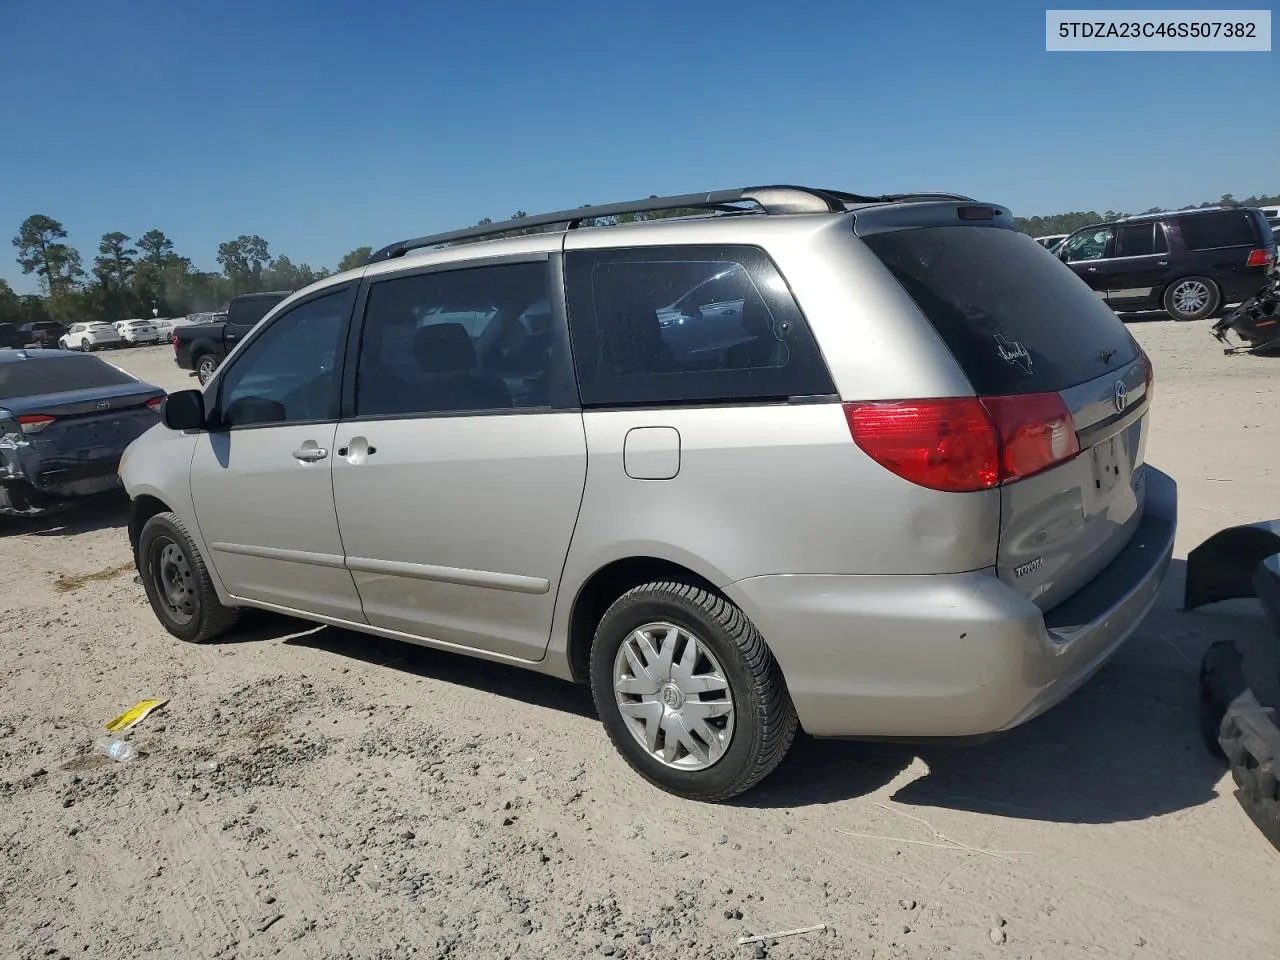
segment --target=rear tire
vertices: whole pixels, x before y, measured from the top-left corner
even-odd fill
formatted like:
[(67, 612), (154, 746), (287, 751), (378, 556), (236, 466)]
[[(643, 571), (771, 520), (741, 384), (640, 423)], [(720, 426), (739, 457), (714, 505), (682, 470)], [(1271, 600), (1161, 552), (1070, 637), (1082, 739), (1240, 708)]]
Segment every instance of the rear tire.
[(726, 801), (752, 788), (783, 761), (798, 728), (797, 716), (779, 668), (761, 635), (741, 610), (721, 596), (685, 582), (648, 583), (628, 591), (607, 610), (596, 629), (590, 657), (590, 682), (598, 715), (616, 749), (642, 777), (666, 791), (685, 798), (709, 802)]
[(210, 354), (203, 354), (196, 361), (196, 373), (198, 380), (202, 386), (206, 384), (216, 370), (218, 365), (216, 358)]
[(1196, 276), (1177, 279), (1167, 287), (1162, 299), (1164, 309), (1175, 321), (1184, 322), (1196, 321), (1212, 315), (1218, 308), (1221, 302), (1221, 294), (1216, 284), (1208, 278)]
[(175, 513), (167, 512), (152, 516), (142, 528), (137, 546), (136, 564), (151, 607), (165, 629), (180, 640), (193, 643), (205, 643), (230, 630), (240, 620), (240, 609), (223, 605), (218, 598), (204, 561), (181, 519)]
[(86, 339), (82, 339), (81, 344), (81, 351), (86, 353), (93, 352), (94, 346), (90, 340)]

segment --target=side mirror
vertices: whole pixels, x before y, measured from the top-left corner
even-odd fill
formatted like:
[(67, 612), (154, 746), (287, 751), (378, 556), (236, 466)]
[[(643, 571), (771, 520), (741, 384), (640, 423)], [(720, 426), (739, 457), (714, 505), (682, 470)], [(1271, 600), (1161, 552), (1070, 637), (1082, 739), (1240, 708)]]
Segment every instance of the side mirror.
[(205, 409), (204, 405), (205, 399), (202, 391), (193, 389), (170, 392), (163, 405), (163, 421), (169, 429), (177, 431), (200, 430), (206, 426)]

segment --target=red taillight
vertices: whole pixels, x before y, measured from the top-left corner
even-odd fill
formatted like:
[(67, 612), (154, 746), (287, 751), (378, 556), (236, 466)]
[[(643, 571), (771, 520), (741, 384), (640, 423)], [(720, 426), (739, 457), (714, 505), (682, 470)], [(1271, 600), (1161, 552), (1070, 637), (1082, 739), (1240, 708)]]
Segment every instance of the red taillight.
[(1000, 438), (1002, 469), (1001, 483), (1011, 482), (1032, 475), (1075, 456), (1079, 451), (1074, 421), (1061, 398), (1056, 392), (1036, 395), (984, 398), (981, 403), (991, 415)]
[(154, 411), (158, 410), (166, 398), (164, 397), (156, 397), (158, 398), (153, 398), (146, 401), (146, 406), (150, 409)]
[(1256, 249), (1251, 251), (1248, 257), (1247, 265), (1251, 267), (1266, 266), (1272, 262), (1272, 258), (1270, 252), (1266, 249)]
[(969, 492), (990, 489), (1037, 473), (1079, 453), (1073, 418), (1057, 393), (1007, 397), (961, 398), (849, 403), (843, 406), (853, 439), (860, 448), (886, 469), (922, 487), (951, 492)]
[(55, 417), (47, 415), (20, 415), (17, 419), (21, 432), (27, 435), (38, 433), (46, 428), (50, 424), (54, 422)]

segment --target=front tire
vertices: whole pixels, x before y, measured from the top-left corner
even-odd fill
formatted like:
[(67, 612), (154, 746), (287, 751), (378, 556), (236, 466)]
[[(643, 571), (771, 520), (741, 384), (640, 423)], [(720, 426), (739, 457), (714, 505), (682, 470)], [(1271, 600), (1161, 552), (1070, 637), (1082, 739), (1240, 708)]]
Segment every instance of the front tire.
[(1192, 276), (1179, 279), (1170, 284), (1163, 295), (1163, 305), (1165, 310), (1175, 321), (1184, 322), (1196, 321), (1208, 317), (1216, 311), (1221, 301), (1221, 295), (1216, 283), (1205, 277)]
[(616, 749), (641, 776), (668, 792), (690, 799), (713, 802), (727, 800), (750, 789), (771, 773), (786, 756), (799, 722), (780, 670), (762, 637), (743, 612), (723, 597), (685, 582), (658, 582), (636, 587), (619, 598), (606, 612), (597, 627), (591, 651), (590, 682), (598, 715)]
[(240, 620), (241, 610), (223, 605), (218, 598), (204, 561), (184, 524), (176, 514), (167, 512), (152, 516), (143, 527), (139, 537), (136, 561), (141, 580), (154, 613), (168, 632), (185, 642), (204, 643), (230, 630)]
[(86, 338), (81, 340), (81, 351), (86, 353), (93, 352), (94, 346), (92, 342)]

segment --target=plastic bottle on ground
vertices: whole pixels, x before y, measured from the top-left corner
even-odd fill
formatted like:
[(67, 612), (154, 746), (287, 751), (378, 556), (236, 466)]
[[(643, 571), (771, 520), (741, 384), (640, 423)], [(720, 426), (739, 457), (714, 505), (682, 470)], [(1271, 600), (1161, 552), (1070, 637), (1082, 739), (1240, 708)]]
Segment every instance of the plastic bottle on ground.
[(120, 762), (125, 762), (135, 759), (138, 755), (137, 749), (133, 744), (126, 740), (113, 739), (109, 737), (102, 737), (95, 742), (94, 751), (111, 759)]

